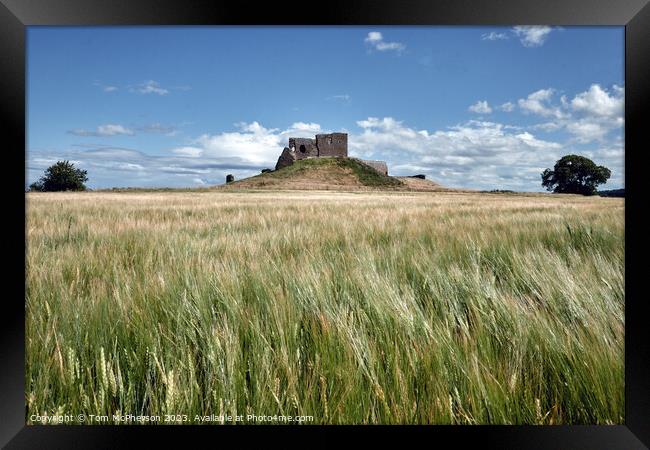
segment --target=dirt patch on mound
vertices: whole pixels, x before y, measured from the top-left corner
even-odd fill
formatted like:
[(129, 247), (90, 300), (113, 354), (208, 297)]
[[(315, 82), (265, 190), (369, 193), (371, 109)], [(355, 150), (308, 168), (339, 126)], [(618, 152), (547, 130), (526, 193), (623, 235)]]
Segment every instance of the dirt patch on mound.
[(297, 172), (288, 177), (281, 177), (265, 176), (268, 174), (263, 174), (224, 185), (225, 188), (242, 189), (263, 189), (267, 188), (294, 189), (304, 190), (339, 189), (349, 188), (356, 189), (361, 189), (365, 187), (351, 169), (343, 167), (321, 166), (315, 166), (308, 170)]

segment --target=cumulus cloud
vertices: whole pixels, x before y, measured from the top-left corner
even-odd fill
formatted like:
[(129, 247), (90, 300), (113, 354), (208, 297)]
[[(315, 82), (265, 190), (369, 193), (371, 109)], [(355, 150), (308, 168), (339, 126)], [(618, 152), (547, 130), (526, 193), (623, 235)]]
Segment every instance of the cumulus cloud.
[(549, 36), (552, 30), (552, 28), (548, 26), (517, 26), (512, 29), (514, 33), (519, 39), (523, 46), (528, 47), (539, 47), (543, 45)]
[(78, 129), (70, 130), (69, 133), (79, 136), (83, 136), (104, 137), (120, 135), (127, 135), (132, 136), (135, 134), (133, 130), (118, 124), (106, 124), (98, 126), (96, 130), (90, 130)]
[(395, 51), (399, 53), (407, 47), (403, 44), (398, 42), (387, 42), (385, 41), (381, 32), (373, 31), (374, 32), (369, 32), (364, 40), (364, 42), (372, 48), (379, 51)]
[(517, 102), (523, 112), (538, 115), (552, 120), (535, 125), (531, 128), (549, 132), (565, 130), (573, 136), (575, 142), (585, 144), (594, 141), (604, 142), (609, 133), (617, 130), (622, 133), (624, 124), (624, 88), (614, 85), (611, 90), (604, 89), (598, 84), (592, 84), (588, 90), (577, 94), (570, 101), (566, 95), (561, 96), (559, 105), (554, 103), (552, 99), (555, 93), (554, 89), (544, 89), (532, 93), (525, 99), (521, 99)]
[(588, 91), (576, 95), (571, 102), (571, 106), (574, 111), (584, 112), (591, 115), (606, 117), (614, 117), (623, 115), (624, 109), (624, 89), (614, 84), (611, 94), (606, 90), (602, 88), (599, 84), (592, 84)]
[(605, 135), (609, 130), (604, 124), (588, 119), (578, 119), (580, 120), (571, 121), (566, 124), (566, 128), (569, 133), (573, 134), (578, 143), (587, 143), (596, 140), (602, 141)]
[(225, 132), (214, 135), (205, 134), (196, 139), (194, 143), (202, 150), (202, 154), (210, 157), (214, 156), (231, 157), (242, 157), (249, 161), (259, 164), (269, 164), (273, 162), (274, 154), (283, 149), (277, 129), (270, 129), (264, 127), (256, 121), (251, 123), (240, 123), (236, 124), (240, 131)]
[[(542, 139), (530, 132), (522, 130), (518, 127), (494, 122), (473, 120), (440, 130), (432, 131), (415, 129), (391, 117), (371, 118), (357, 122), (364, 132), (350, 136), (350, 152), (354, 156), (370, 159), (383, 159), (387, 161), (391, 175), (409, 175), (415, 173), (426, 173), (430, 178), (448, 186), (459, 186), (481, 189), (508, 189), (530, 191), (540, 191), (540, 173), (563, 155), (569, 153), (586, 154), (584, 149), (573, 147), (571, 143)], [(590, 157), (600, 164), (605, 163), (613, 172), (609, 186), (622, 186), (623, 152), (622, 141), (618, 144), (589, 151)]]
[(489, 105), (487, 101), (476, 101), (478, 102), (473, 105), (472, 105), (467, 109), (471, 112), (477, 113), (480, 114), (488, 114), (492, 112), (492, 108)]
[(561, 146), (556, 143), (539, 140), (527, 132), (510, 132), (503, 124), (492, 122), (471, 120), (465, 123), (442, 130), (431, 131), (414, 129), (391, 117), (377, 118), (372, 117), (356, 122), (363, 130), (360, 136), (355, 136), (355, 140), (350, 146), (360, 151), (386, 150), (393, 148), (416, 154), (425, 154), (429, 157), (466, 156), (484, 157), (502, 153), (509, 153), (513, 151), (533, 149), (537, 150), (552, 149), (557, 149)]
[(394, 175), (409, 175), (414, 173), (425, 173), (433, 179), (446, 185), (490, 189), (507, 187), (524, 190), (539, 190), (539, 173), (525, 172), (531, 167), (540, 167), (558, 159), (563, 147), (560, 143), (541, 139), (528, 132), (494, 122), (472, 120), (441, 130), (414, 129), (391, 117), (378, 118), (371, 117), (357, 122), (363, 133), (349, 136), (350, 155), (368, 159), (382, 159), (388, 162), (390, 173)]
[(566, 117), (566, 113), (562, 111), (562, 109), (556, 106), (552, 105), (552, 98), (555, 92), (554, 89), (549, 88), (547, 89), (542, 89), (529, 94), (527, 98), (518, 100), (518, 105), (524, 113), (530, 113), (539, 115), (545, 117), (555, 117), (559, 119)]
[(174, 153), (189, 156), (200, 156), (208, 158), (238, 158), (255, 167), (274, 167), (280, 153), (288, 141), (288, 137), (312, 137), (316, 134), (324, 132), (318, 123), (295, 122), (284, 130), (264, 127), (258, 121), (248, 123), (242, 122), (235, 124), (236, 130), (214, 134), (204, 134), (193, 140), (192, 145), (172, 150)]

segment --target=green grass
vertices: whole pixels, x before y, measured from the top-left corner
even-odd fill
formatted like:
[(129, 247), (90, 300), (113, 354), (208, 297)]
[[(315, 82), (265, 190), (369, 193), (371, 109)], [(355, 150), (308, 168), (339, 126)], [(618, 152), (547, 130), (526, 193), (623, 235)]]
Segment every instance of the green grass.
[(624, 423), (624, 228), (622, 199), (551, 196), (524, 197), (483, 194), (291, 193), (151, 193), (27, 194), (26, 341), (26, 418), (34, 414), (187, 414), (190, 423), (200, 414), (312, 415), (315, 423), (546, 424)]
[[(359, 180), (364, 186), (373, 187), (383, 187), (388, 188), (402, 186), (403, 184), (399, 179), (382, 174), (371, 167), (353, 158), (310, 158), (296, 161), (291, 165), (278, 170), (258, 175), (253, 178), (261, 178), (281, 180), (289, 179), (303, 174), (307, 174), (314, 169), (319, 168), (323, 169), (334, 168), (349, 169), (357, 176)], [(334, 177), (338, 174), (333, 171), (332, 176)]]
[(352, 169), (364, 186), (381, 187), (396, 187), (404, 184), (398, 179), (381, 173), (356, 159), (350, 158), (344, 159), (337, 159), (337, 162), (340, 167), (346, 167)]

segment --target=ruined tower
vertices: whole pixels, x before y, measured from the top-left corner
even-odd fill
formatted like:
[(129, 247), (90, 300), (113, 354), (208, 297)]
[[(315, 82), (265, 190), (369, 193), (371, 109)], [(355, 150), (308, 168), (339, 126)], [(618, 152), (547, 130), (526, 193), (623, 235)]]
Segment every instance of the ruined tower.
[(317, 134), (314, 139), (310, 138), (299, 138), (289, 137), (289, 146), (285, 147), (276, 164), (276, 170), (292, 164), (296, 160), (300, 160), (308, 158), (325, 157), (348, 157), (348, 151), (347, 146), (348, 138), (347, 133), (332, 133), (328, 134)]
[[(327, 157), (348, 158), (348, 133), (330, 133), (328, 134), (318, 134), (313, 138), (288, 138), (289, 146), (284, 148), (276, 164), (276, 170), (292, 165), (297, 160), (301, 160), (309, 158), (320, 158)], [(387, 175), (388, 171), (387, 164), (383, 161), (366, 160), (356, 159), (382, 174)]]

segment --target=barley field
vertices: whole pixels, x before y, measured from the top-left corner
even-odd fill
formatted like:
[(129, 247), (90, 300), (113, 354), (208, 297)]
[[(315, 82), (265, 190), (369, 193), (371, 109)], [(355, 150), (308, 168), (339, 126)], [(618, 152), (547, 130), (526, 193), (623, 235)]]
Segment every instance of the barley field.
[(251, 423), (249, 415), (312, 417), (312, 424), (619, 424), (624, 422), (624, 206), (623, 199), (550, 195), (517, 195), (472, 193), (206, 192), (146, 192), (30, 193), (26, 195), (26, 422), (49, 423), (46, 418), (65, 414), (109, 416), (107, 423), (117, 423), (113, 415), (157, 415), (175, 423), (205, 423), (200, 417), (215, 415), (223, 418), (214, 423)]

